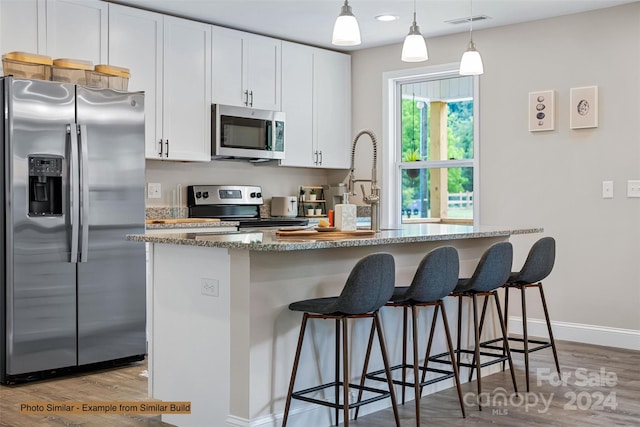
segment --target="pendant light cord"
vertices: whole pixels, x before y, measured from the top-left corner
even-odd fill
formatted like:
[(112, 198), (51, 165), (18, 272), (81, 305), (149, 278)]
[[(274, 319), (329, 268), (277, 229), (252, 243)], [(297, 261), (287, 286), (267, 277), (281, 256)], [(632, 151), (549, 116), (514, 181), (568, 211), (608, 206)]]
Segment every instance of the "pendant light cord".
[(469, 19), (470, 23), (470, 40), (472, 41), (473, 20), (473, 10), (472, 6), (473, 0), (470, 0), (470, 15)]

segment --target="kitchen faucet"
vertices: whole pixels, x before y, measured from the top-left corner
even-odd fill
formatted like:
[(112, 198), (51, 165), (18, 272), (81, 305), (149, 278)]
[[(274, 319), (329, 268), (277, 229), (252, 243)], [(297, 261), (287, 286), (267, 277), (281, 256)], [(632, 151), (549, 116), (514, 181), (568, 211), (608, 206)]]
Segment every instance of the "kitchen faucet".
[[(380, 192), (380, 188), (377, 184), (377, 140), (375, 134), (369, 130), (361, 130), (355, 137), (352, 144), (351, 157), (349, 184), (349, 191), (352, 195), (356, 195), (354, 186), (356, 182), (371, 182), (371, 195), (365, 195), (364, 185), (361, 184), (361, 188), (363, 193), (363, 201), (371, 206), (371, 229), (375, 231), (380, 231), (379, 212)], [(370, 180), (360, 179), (355, 179), (354, 171), (355, 167), (355, 152), (357, 143), (360, 137), (365, 134), (368, 135), (372, 141), (373, 149), (373, 154), (372, 177)]]

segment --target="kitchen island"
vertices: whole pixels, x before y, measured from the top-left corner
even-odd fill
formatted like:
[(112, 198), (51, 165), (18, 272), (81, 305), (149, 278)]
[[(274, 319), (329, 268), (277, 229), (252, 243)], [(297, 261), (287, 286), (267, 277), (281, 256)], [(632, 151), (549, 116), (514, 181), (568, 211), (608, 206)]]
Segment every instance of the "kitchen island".
[[(394, 255), (398, 284), (409, 283), (421, 258), (431, 249), (444, 245), (454, 245), (460, 253), (461, 275), (471, 274), (486, 247), (515, 235), (543, 232), (541, 228), (495, 227), (429, 224), (416, 224), (379, 232), (372, 236), (332, 240), (308, 237), (277, 237), (275, 230), (225, 233), (200, 233), (152, 234), (128, 236), (132, 240), (149, 242), (153, 270), (152, 305), (149, 315), (149, 390), (151, 397), (167, 401), (191, 401), (191, 415), (162, 415), (163, 421), (180, 426), (280, 426), (301, 319), (300, 314), (288, 311), (289, 302), (339, 294), (351, 269), (359, 259), (372, 252), (388, 252)], [(334, 327), (326, 322), (314, 322), (306, 333), (313, 333), (303, 348), (296, 389), (312, 386), (333, 377)], [(294, 400), (290, 415), (291, 426), (322, 427), (332, 425), (331, 410)], [(400, 361), (401, 321), (398, 311), (382, 308), (383, 326), (392, 364)], [(358, 322), (350, 335), (357, 344), (351, 350), (352, 378), (358, 378), (369, 330), (365, 322)], [(386, 400), (363, 408), (362, 414), (388, 407), (390, 401)], [(436, 334), (433, 352), (444, 352), (444, 338)], [(447, 381), (425, 388), (427, 394), (451, 386)], [(381, 361), (372, 358), (371, 370), (379, 369)], [(453, 319), (456, 311), (449, 300), (447, 306)]]

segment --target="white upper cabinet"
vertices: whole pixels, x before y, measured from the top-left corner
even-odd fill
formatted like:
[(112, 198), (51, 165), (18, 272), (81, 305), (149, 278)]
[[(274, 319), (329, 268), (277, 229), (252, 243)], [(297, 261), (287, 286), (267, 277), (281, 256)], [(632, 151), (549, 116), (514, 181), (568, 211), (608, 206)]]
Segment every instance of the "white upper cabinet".
[(95, 64), (103, 64), (108, 62), (108, 3), (96, 0), (47, 0), (46, 6), (46, 54), (54, 58), (69, 58), (90, 60)]
[(0, 52), (3, 54), (14, 51), (21, 51), (34, 53), (45, 54), (46, 41), (44, 32), (39, 32), (39, 21), (43, 22), (41, 26), (44, 29), (44, 22), (46, 18), (46, 13), (45, 0), (2, 0), (0, 3)]
[(164, 21), (163, 113), (162, 134), (165, 141), (165, 158), (177, 160), (211, 161), (211, 25), (165, 16)]
[(285, 159), (279, 163), (283, 166), (309, 167), (347, 169), (350, 165), (350, 133), (351, 129), (350, 56), (330, 51), (287, 42), (283, 42), (282, 67), (283, 84), (282, 91), (282, 106), (286, 115), (285, 136)]
[(212, 94), (214, 103), (277, 111), (281, 110), (281, 41), (270, 38), (219, 27), (213, 27), (213, 90)]
[(112, 4), (109, 9), (109, 61), (112, 65), (129, 67), (131, 75), (128, 87), (130, 91), (145, 91), (145, 153), (147, 158), (154, 159), (160, 159), (161, 132), (162, 114), (163, 27), (163, 15), (123, 6)]
[(211, 34), (209, 25), (117, 5), (110, 5), (109, 48), (109, 60), (111, 64), (129, 68), (131, 73), (129, 90), (141, 90), (145, 92), (146, 136), (146, 157), (150, 159), (190, 161), (210, 161), (211, 49)]
[(282, 109), (285, 113), (285, 158), (279, 163), (283, 166), (316, 167), (318, 157), (313, 135), (314, 112), (313, 107), (313, 73), (314, 49), (303, 45), (283, 41), (282, 48)]
[(351, 120), (351, 63), (349, 55), (334, 52), (315, 48), (314, 59), (314, 108), (314, 135), (319, 153), (318, 165), (324, 168), (350, 168)]

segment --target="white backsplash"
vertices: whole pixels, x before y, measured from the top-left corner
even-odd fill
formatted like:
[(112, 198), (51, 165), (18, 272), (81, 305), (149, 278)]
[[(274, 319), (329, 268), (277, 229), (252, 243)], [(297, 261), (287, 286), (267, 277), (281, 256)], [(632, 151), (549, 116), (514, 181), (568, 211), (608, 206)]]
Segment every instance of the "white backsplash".
[(208, 163), (163, 161), (146, 160), (146, 182), (160, 183), (162, 187), (161, 192), (162, 197), (158, 199), (146, 199), (146, 207), (171, 207), (173, 202), (172, 192), (178, 184), (182, 184), (182, 202), (185, 206), (187, 201), (186, 190), (188, 185), (199, 185), (206, 184), (227, 185), (231, 184), (244, 185), (257, 185), (262, 187), (263, 195), (266, 204), (270, 205), (270, 201), (273, 196), (280, 196), (297, 195), (299, 185), (321, 185), (338, 182), (347, 177), (348, 171), (327, 170), (321, 169), (281, 167), (274, 165), (256, 165), (243, 161), (223, 161), (219, 160)]

